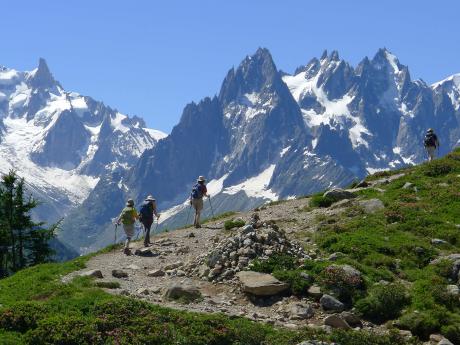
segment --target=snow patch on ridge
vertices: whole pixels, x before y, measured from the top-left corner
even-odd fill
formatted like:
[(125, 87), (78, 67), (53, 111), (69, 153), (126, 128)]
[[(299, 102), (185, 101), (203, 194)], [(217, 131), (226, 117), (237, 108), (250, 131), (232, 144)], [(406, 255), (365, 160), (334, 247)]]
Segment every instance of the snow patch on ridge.
[(276, 165), (272, 164), (258, 175), (248, 179), (240, 184), (225, 188), (223, 191), (224, 194), (233, 195), (243, 190), (248, 197), (253, 197), (264, 198), (272, 200), (277, 200), (278, 196), (268, 188), (268, 186), (273, 175)]
[(354, 148), (362, 145), (368, 148), (368, 142), (364, 139), (364, 135), (372, 135), (366, 127), (364, 126), (359, 118), (351, 115), (348, 105), (354, 100), (349, 94), (344, 95), (341, 99), (334, 100), (330, 100), (322, 88), (317, 87), (318, 79), (320, 75), (319, 72), (314, 78), (306, 79), (308, 73), (302, 72), (293, 76), (287, 75), (282, 78), (288, 87), (295, 100), (299, 103), (306, 95), (314, 96), (319, 103), (326, 109), (320, 114), (310, 109), (302, 109), (302, 113), (305, 121), (309, 127), (313, 127), (335, 123), (339, 125), (343, 128), (347, 128), (349, 132), (349, 137)]

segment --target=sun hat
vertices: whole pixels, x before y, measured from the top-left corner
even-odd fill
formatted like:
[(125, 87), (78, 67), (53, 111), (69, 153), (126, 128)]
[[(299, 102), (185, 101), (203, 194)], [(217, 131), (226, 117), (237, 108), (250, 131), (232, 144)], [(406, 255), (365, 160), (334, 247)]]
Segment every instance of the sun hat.
[(148, 195), (148, 197), (144, 200), (147, 201), (156, 201), (155, 197), (154, 199), (152, 195)]
[(205, 182), (205, 177), (203, 176), (199, 176), (197, 181), (200, 182)]
[(133, 199), (128, 199), (126, 203), (126, 206), (134, 206), (134, 202)]

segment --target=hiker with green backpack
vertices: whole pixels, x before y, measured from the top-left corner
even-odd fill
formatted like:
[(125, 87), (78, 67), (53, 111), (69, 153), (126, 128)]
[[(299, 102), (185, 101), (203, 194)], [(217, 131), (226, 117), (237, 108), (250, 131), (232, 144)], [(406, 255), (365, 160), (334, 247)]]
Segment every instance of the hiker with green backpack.
[(130, 252), (129, 246), (131, 239), (134, 235), (135, 222), (139, 217), (137, 212), (134, 206), (134, 202), (132, 199), (128, 199), (126, 206), (122, 211), (119, 216), (117, 222), (118, 226), (121, 222), (126, 235), (125, 247), (124, 245), (123, 253), (127, 255), (131, 255), (131, 250)]

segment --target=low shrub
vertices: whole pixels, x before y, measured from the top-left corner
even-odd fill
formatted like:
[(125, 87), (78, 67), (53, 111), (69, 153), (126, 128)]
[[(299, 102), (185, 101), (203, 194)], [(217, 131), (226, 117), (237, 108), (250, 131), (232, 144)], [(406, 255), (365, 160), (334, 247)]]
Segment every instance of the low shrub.
[(252, 272), (253, 271), (264, 273), (273, 273), (274, 271), (291, 270), (296, 270), (299, 266), (296, 258), (290, 255), (282, 254), (274, 254), (266, 260), (261, 260), (257, 259), (253, 261), (251, 268)]
[(289, 271), (281, 270), (272, 272), (274, 277), (281, 281), (289, 284), (291, 292), (295, 295), (300, 296), (306, 295), (310, 286), (312, 282), (310, 280), (306, 279), (301, 276), (302, 271), (300, 270)]
[(332, 205), (335, 201), (335, 199), (329, 196), (326, 196), (326, 197), (321, 194), (317, 194), (313, 196), (312, 196), (310, 200), (309, 205), (311, 207), (317, 207), (326, 208)]
[(428, 163), (423, 167), (423, 171), (424, 175), (431, 177), (436, 177), (446, 175), (455, 169), (455, 167), (453, 163), (449, 161), (445, 160), (435, 160), (433, 161)]
[(355, 298), (361, 296), (365, 287), (364, 282), (361, 277), (351, 275), (346, 272), (342, 267), (333, 265), (325, 268), (321, 274), (321, 282), (324, 287), (328, 290), (332, 291), (340, 300), (350, 305), (351, 305)]
[(103, 282), (96, 282), (95, 285), (96, 286), (100, 288), (115, 289), (121, 288), (120, 287), (120, 283), (118, 282), (107, 282), (101, 281)]
[(399, 323), (400, 328), (410, 330), (412, 334), (417, 336), (424, 340), (428, 339), (429, 335), (438, 332), (440, 328), (439, 318), (431, 312), (427, 311), (428, 312), (412, 312), (404, 315), (400, 318)]
[(405, 306), (409, 304), (410, 300), (405, 288), (401, 284), (393, 283), (395, 284), (381, 285), (374, 286), (369, 292), (367, 297), (358, 301), (355, 306), (362, 316), (376, 323), (381, 323), (398, 317)]
[(450, 325), (442, 326), (441, 329), (441, 333), (449, 340), (453, 343), (456, 344), (460, 344), (460, 324), (452, 324)]
[(245, 224), (246, 223), (242, 220), (232, 220), (234, 219), (225, 221), (224, 226), (226, 230), (230, 230), (234, 228), (238, 228), (244, 226)]

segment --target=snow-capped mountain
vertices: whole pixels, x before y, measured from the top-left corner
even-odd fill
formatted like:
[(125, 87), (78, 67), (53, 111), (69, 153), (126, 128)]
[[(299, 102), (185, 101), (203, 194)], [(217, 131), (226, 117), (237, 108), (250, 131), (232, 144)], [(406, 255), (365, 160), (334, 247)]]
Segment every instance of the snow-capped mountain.
[(25, 178), (28, 188), (42, 203), (37, 209), (37, 218), (48, 221), (54, 221), (66, 215), (69, 210), (83, 202), (104, 174), (125, 170), (132, 166), (146, 149), (150, 149), (165, 135), (158, 131), (147, 129), (142, 119), (135, 117), (131, 118), (89, 97), (66, 91), (54, 78), (44, 60), (40, 59), (37, 69), (25, 73), (0, 66), (0, 174), (14, 168), (20, 176)]
[[(308, 194), (334, 186), (343, 186), (372, 172), (420, 162), (424, 159), (423, 137), (427, 128), (433, 127), (441, 139), (441, 154), (447, 153), (460, 141), (460, 91), (458, 74), (431, 86), (420, 80), (412, 81), (407, 66), (402, 65), (395, 56), (385, 49), (380, 49), (372, 59), (365, 57), (355, 68), (340, 58), (338, 52), (326, 53), (300, 67), (291, 75), (279, 71), (267, 49), (259, 49), (254, 55), (246, 57), (237, 68), (232, 68), (225, 78), (218, 96), (187, 105), (179, 122), (168, 137), (143, 153), (127, 176), (108, 176), (100, 180), (93, 191), (67, 224), (65, 235), (70, 242), (79, 244), (83, 250), (94, 249), (106, 244), (113, 238), (113, 228), (109, 220), (117, 215), (126, 197), (132, 197), (139, 203), (148, 193), (156, 196), (162, 215), (161, 228), (172, 228), (190, 222), (190, 210), (187, 201), (190, 190), (197, 176), (204, 175), (208, 177), (213, 209), (215, 214), (229, 210), (246, 210), (268, 201)], [(211, 205), (206, 201), (205, 217), (211, 215)], [(90, 211), (96, 208), (101, 211), (97, 215)], [(76, 237), (83, 232), (84, 241)], [(107, 205), (109, 199), (116, 202)]]

